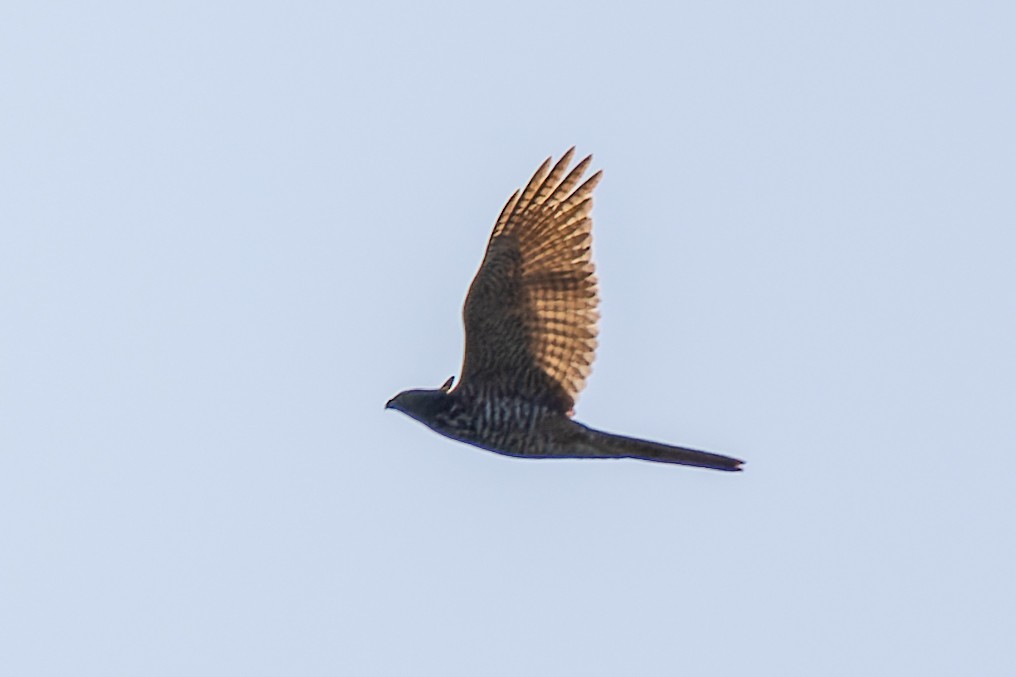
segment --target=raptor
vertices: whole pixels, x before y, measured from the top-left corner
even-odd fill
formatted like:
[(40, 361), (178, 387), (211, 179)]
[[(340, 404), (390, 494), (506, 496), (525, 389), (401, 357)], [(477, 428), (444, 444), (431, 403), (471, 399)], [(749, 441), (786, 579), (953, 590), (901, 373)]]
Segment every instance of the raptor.
[(464, 306), (465, 350), (459, 384), (451, 377), (440, 388), (406, 390), (393, 397), (385, 406), (408, 415), (444, 436), (504, 455), (526, 458), (629, 458), (739, 472), (744, 461), (727, 456), (603, 432), (572, 420), (575, 401), (589, 375), (597, 344), (598, 300), (597, 282), (591, 257), (592, 194), (603, 174), (599, 171), (582, 181), (593, 158), (586, 157), (569, 170), (575, 153), (572, 147), (552, 166), (550, 157), (539, 168), (523, 190), (514, 192), (497, 219), (482, 263), (470, 287)]

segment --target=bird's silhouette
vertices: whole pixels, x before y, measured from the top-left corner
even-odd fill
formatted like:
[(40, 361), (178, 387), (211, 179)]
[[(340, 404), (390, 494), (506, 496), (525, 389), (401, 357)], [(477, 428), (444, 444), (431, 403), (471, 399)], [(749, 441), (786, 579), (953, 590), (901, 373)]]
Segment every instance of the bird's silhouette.
[(454, 388), (452, 376), (440, 388), (407, 390), (393, 397), (385, 406), (402, 412), (445, 436), (502, 454), (528, 458), (633, 458), (729, 471), (739, 471), (743, 462), (735, 458), (597, 431), (571, 419), (575, 400), (589, 375), (597, 343), (597, 282), (591, 257), (592, 194), (603, 173), (598, 171), (580, 184), (592, 160), (589, 155), (569, 171), (575, 148), (570, 149), (552, 168), (548, 157), (521, 192), (516, 190), (497, 219), (482, 263), (464, 302), (465, 352), (460, 381)]

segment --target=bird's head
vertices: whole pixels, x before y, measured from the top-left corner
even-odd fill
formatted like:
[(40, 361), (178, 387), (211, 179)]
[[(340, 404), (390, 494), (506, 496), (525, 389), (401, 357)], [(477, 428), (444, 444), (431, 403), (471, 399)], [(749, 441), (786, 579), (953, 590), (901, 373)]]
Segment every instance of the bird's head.
[(433, 419), (434, 415), (447, 407), (448, 395), (455, 377), (451, 377), (438, 389), (414, 389), (401, 392), (387, 402), (385, 408), (399, 411), (428, 425)]

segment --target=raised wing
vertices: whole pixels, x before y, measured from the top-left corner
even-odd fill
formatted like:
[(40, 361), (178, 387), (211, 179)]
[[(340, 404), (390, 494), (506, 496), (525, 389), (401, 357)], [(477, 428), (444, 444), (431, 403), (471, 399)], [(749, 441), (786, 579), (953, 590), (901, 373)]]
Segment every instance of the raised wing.
[(496, 223), (483, 262), (469, 289), (464, 308), (466, 343), (461, 382), (456, 389), (478, 395), (513, 395), (536, 401), (570, 415), (575, 400), (589, 374), (595, 354), (598, 313), (597, 283), (591, 258), (592, 194), (603, 173), (597, 172), (579, 186), (592, 158), (588, 156), (568, 172), (574, 153), (573, 147), (552, 167), (548, 157), (522, 191), (511, 196)]

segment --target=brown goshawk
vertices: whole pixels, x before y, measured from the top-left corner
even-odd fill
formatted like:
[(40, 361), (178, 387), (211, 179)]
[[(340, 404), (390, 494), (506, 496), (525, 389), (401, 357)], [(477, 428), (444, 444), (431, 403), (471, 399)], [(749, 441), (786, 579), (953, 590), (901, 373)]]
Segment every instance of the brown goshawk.
[(572, 148), (552, 167), (548, 157), (524, 188), (509, 199), (496, 222), (482, 263), (471, 285), (464, 305), (465, 353), (459, 384), (452, 388), (454, 376), (439, 388), (401, 391), (385, 407), (401, 411), (447, 437), (505, 455), (528, 458), (632, 458), (738, 472), (743, 462), (731, 457), (612, 434), (587, 427), (571, 419), (575, 400), (589, 375), (596, 348), (598, 312), (597, 283), (591, 258), (592, 194), (603, 173), (598, 172), (581, 182), (592, 160), (589, 155), (569, 171), (574, 152)]

